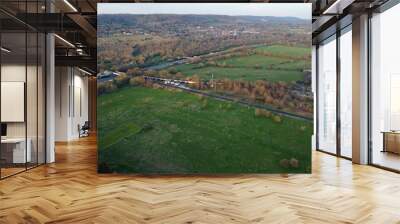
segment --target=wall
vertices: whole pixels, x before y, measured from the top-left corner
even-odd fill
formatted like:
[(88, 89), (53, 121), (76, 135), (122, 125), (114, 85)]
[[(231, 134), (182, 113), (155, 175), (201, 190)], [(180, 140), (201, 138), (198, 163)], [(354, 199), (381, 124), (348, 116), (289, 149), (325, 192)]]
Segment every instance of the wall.
[(55, 141), (68, 141), (79, 138), (78, 125), (83, 125), (85, 121), (88, 121), (89, 114), (88, 109), (88, 77), (84, 76), (84, 73), (80, 72), (78, 69), (70, 67), (56, 67), (55, 87)]
[[(16, 81), (25, 82), (25, 65), (20, 65), (16, 64), (10, 65), (11, 64), (7, 65), (2, 65), (1, 68), (2, 69), (1, 74), (2, 74), (1, 79), (2, 82), (12, 81)], [(15, 122), (10, 123), (7, 123), (7, 137), (25, 137), (25, 123), (23, 122)], [(5, 109), (7, 108), (1, 108), (3, 109), (1, 110)], [(32, 94), (28, 94), (28, 96), (30, 95)]]
[(55, 141), (66, 141), (68, 138), (69, 127), (68, 123), (69, 111), (69, 106), (68, 99), (69, 101), (68, 90), (70, 82), (69, 69), (66, 67), (56, 67), (55, 72), (56, 73), (55, 78), (55, 136)]
[[(27, 86), (27, 116), (28, 134), (35, 131), (36, 127), (37, 113), (36, 114), (37, 107), (42, 108), (43, 106), (43, 101), (37, 99), (36, 87), (37, 83), (36, 77), (34, 77), (30, 74), (36, 74), (36, 67), (28, 65), (27, 70), (28, 74)], [(0, 68), (2, 69), (1, 74), (2, 74), (1, 81), (3, 82), (14, 81), (25, 82), (26, 69), (25, 65), (11, 64), (5, 64)], [(10, 137), (25, 137), (25, 123), (21, 122), (13, 122), (7, 124), (7, 135)], [(6, 109), (5, 107), (1, 109)], [(38, 72), (41, 74), (41, 71)]]
[[(45, 133), (44, 128), (44, 116), (43, 112), (44, 108), (44, 80), (41, 66), (32, 65), (28, 65), (17, 63), (3, 63), (1, 67), (1, 82), (24, 82), (26, 85), (26, 108), (24, 109), (26, 113), (26, 118), (25, 122), (7, 122), (7, 138), (25, 138), (25, 134), (30, 141), (31, 153), (32, 157), (30, 161), (33, 163), (44, 163), (44, 137)], [(1, 110), (7, 110), (7, 108), (1, 108)]]

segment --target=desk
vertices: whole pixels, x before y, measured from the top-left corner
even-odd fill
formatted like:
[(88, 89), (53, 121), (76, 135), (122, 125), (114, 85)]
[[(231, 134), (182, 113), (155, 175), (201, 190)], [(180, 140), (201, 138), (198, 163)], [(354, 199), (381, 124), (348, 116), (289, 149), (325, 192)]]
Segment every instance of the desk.
[(390, 152), (398, 154), (400, 154), (400, 132), (398, 131), (388, 131), (384, 132), (380, 132), (383, 134), (383, 148), (382, 152)]
[(1, 139), (2, 150), (2, 159), (6, 159), (6, 163), (11, 163), (18, 164), (22, 163), (31, 162), (31, 145), (32, 143), (30, 138), (26, 139), (28, 143), (25, 152), (25, 138), (4, 138), (6, 139)]

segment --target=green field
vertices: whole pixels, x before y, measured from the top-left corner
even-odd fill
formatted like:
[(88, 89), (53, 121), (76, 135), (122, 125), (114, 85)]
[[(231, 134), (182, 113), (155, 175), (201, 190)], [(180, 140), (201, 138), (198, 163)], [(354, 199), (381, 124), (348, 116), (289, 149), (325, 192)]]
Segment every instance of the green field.
[(290, 62), (274, 65), (273, 69), (274, 68), (277, 68), (285, 70), (308, 70), (311, 68), (311, 64), (310, 60), (297, 60), (293, 61), (288, 61)]
[(208, 65), (203, 62), (203, 66), (202, 63), (177, 65), (169, 68), (174, 68), (186, 76), (199, 75), (201, 78), (206, 80), (211, 79), (211, 74), (213, 74), (215, 79), (222, 79), (226, 78), (234, 80), (265, 80), (274, 82), (279, 81), (291, 82), (303, 79), (303, 70), (311, 68), (310, 60), (306, 59), (294, 59), (290, 57), (297, 57), (306, 55), (309, 50), (308, 48), (294, 47), (279, 46), (261, 46), (256, 48), (256, 51), (268, 52), (278, 56), (268, 56), (257, 54), (246, 56), (236, 56), (226, 59), (220, 59), (215, 61), (217, 64), (226, 66), (220, 66)]
[[(138, 173), (289, 173), (311, 172), (311, 144), (312, 124), (305, 121), (282, 117), (282, 122), (275, 122), (268, 118), (255, 116), (254, 109), (232, 103), (210, 99), (201, 99), (193, 94), (162, 89), (153, 89), (141, 87), (126, 87), (111, 93), (99, 96), (98, 100), (99, 170), (103, 172)], [(280, 165), (280, 160), (294, 158), (299, 161), (299, 168), (286, 168)]]
[(221, 63), (226, 63), (226, 64), (235, 66), (240, 67), (252, 67), (258, 65), (262, 67), (263, 68), (267, 68), (271, 65), (290, 62), (290, 60), (276, 57), (270, 57), (254, 54), (254, 55), (238, 57), (234, 57), (224, 60), (219, 60), (216, 62)]
[(278, 81), (282, 81), (289, 82), (303, 79), (303, 73), (298, 71), (286, 70), (267, 70), (263, 69), (243, 68), (225, 68), (213, 66), (209, 66), (198, 68), (197, 65), (191, 64), (176, 66), (177, 71), (181, 72), (187, 76), (191, 76), (197, 74), (201, 78), (205, 80), (211, 79), (211, 75), (212, 73), (215, 79), (223, 79), (225, 78), (233, 80), (248, 80), (252, 81), (261, 80), (266, 80), (275, 82)]
[(288, 70), (297, 70), (302, 71), (306, 67), (310, 67), (310, 63), (309, 60), (299, 60), (287, 59), (278, 57), (274, 57), (258, 55), (252, 55), (248, 56), (240, 57), (235, 57), (224, 60), (218, 60), (217, 63), (223, 63), (237, 67), (251, 68), (252, 70), (256, 65), (263, 69), (276, 69), (276, 68)]
[(280, 56), (303, 57), (304, 56), (311, 56), (311, 46), (310, 48), (300, 47), (286, 46), (278, 45), (274, 45), (272, 46), (261, 46), (256, 48), (257, 51), (269, 53)]

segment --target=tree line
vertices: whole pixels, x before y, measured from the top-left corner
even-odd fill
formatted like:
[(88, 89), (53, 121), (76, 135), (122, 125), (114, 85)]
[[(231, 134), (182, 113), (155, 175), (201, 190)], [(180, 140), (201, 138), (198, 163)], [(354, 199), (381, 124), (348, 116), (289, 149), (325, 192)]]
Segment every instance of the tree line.
[(130, 69), (128, 73), (123, 73), (118, 76), (114, 80), (98, 84), (98, 93), (99, 95), (112, 92), (125, 86), (144, 86), (154, 88), (159, 88), (160, 84), (145, 79), (144, 76), (158, 77), (162, 78), (184, 80), (191, 81), (189, 87), (194, 89), (208, 91), (214, 91), (220, 94), (227, 95), (257, 103), (260, 103), (273, 106), (278, 109), (299, 113), (311, 116), (313, 112), (313, 100), (307, 97), (295, 93), (292, 89), (292, 84), (280, 81), (278, 82), (271, 82), (264, 80), (251, 81), (241, 80), (220, 79), (214, 80), (202, 80), (199, 76), (195, 74), (191, 76), (185, 76), (181, 73), (173, 69), (169, 70), (154, 71), (150, 70), (146, 71), (142, 71), (139, 69)]

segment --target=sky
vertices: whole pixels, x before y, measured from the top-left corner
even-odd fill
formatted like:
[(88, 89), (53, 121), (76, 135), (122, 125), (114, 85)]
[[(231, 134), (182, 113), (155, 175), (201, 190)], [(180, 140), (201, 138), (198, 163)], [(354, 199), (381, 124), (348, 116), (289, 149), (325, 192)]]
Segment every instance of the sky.
[(234, 15), (232, 16), (241, 15), (264, 16), (290, 17), (294, 17), (311, 20), (311, 3), (98, 3), (98, 13), (101, 14), (196, 14), (219, 15)]

